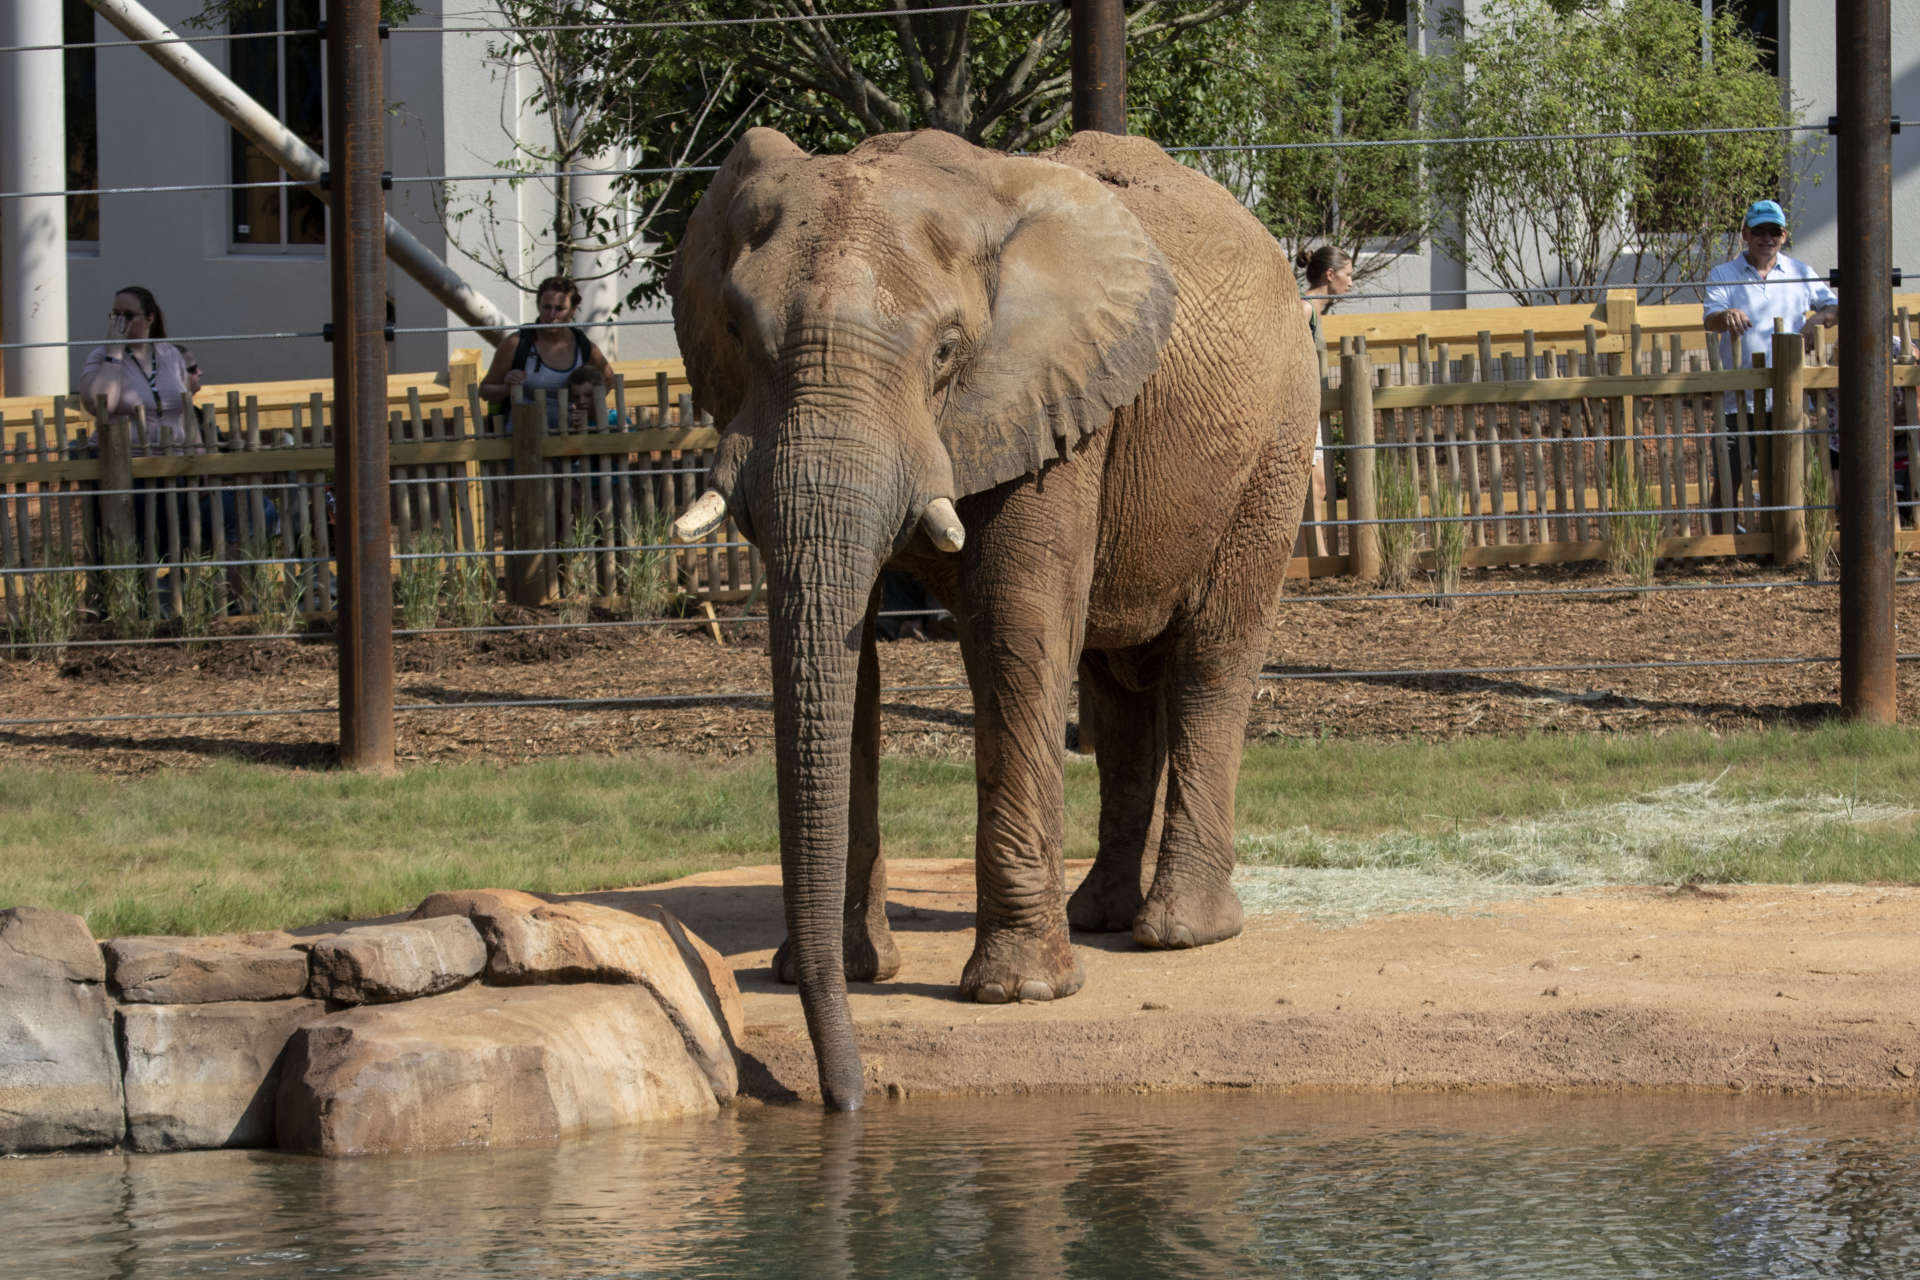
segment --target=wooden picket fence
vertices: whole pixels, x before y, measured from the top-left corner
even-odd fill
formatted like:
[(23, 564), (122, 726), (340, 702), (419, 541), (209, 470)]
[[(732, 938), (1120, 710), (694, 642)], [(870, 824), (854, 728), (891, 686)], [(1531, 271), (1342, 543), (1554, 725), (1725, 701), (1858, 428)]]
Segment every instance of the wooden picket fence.
[[(1420, 338), (1392, 349), (1392, 363), (1375, 364), (1365, 338), (1344, 340), (1338, 353), (1325, 353), (1320, 430), (1333, 475), (1324, 508), (1306, 515), (1324, 525), (1304, 532), (1292, 576), (1352, 574), (1368, 580), (1379, 575), (1378, 520), (1431, 519), (1444, 506), (1462, 515), (1467, 566), (1538, 564), (1605, 559), (1614, 512), (1658, 510), (1658, 556), (1673, 559), (1755, 554), (1790, 564), (1807, 554), (1805, 481), (1808, 457), (1825, 459), (1839, 374), (1829, 346), (1805, 356), (1801, 338), (1777, 333), (1771, 367), (1723, 370), (1714, 344), (1690, 344), (1677, 332), (1656, 343), (1634, 330), (1614, 353), (1602, 350), (1595, 326), (1577, 340), (1548, 345), (1526, 331), (1503, 353), (1487, 330), (1464, 352)], [(1733, 476), (1724, 437), (1723, 396), (1739, 391), (1776, 406), (1770, 431), (1738, 396), (1736, 422), (1756, 455), (1751, 473)], [(1375, 483), (1375, 453), (1398, 459), (1412, 472), (1417, 498), (1413, 510), (1382, 510)], [(1905, 393), (1890, 426), (1910, 457), (1920, 456), (1915, 394)], [(1893, 370), (1896, 388), (1920, 386), (1908, 311), (1897, 318), (1904, 353)], [(1421, 567), (1435, 568), (1432, 526), (1419, 527)], [(1900, 549), (1920, 549), (1920, 534), (1898, 533)], [(1643, 508), (1636, 496), (1643, 479), (1653, 501)], [(1708, 512), (1734, 508), (1724, 519)]]
[[(177, 612), (172, 585), (203, 569), (215, 612), (253, 612), (263, 579), (241, 571), (263, 563), (274, 595), (298, 594), (301, 613), (324, 613), (336, 597), (331, 408), (322, 395), (273, 409), (285, 426), (262, 428), (263, 406), (235, 390), (224, 403), (202, 402), (191, 419), (191, 446), (136, 453), (126, 423), (99, 428), (61, 397), (39, 410), (0, 457), (0, 580), (8, 624), (17, 630), (30, 614), (32, 596), (56, 581), (99, 606), (108, 575), (138, 572), (148, 617)], [(688, 394), (662, 369), (643, 390), (620, 374), (587, 426), (548, 428), (544, 398), (489, 415), (470, 379), (465, 404), (425, 406), (416, 391), (388, 413), (395, 565), (424, 557), (439, 566), (480, 558), (490, 583), (503, 584), (510, 600), (536, 606), (561, 593), (582, 601), (614, 596), (635, 556), (660, 557), (671, 589), (710, 603), (746, 600), (761, 577), (757, 553), (729, 523), (702, 547), (668, 549), (663, 544), (670, 517), (696, 495), (718, 434), (696, 418)]]
[[(1461, 513), (1469, 567), (1604, 559), (1609, 528), (1644, 482), (1659, 514), (1658, 554), (1671, 559), (1760, 554), (1788, 564), (1806, 553), (1805, 457), (1824, 451), (1838, 374), (1827, 349), (1804, 356), (1798, 339), (1778, 337), (1772, 368), (1721, 369), (1692, 308), (1632, 308), (1629, 293), (1594, 308), (1518, 308), (1545, 327), (1463, 331), (1460, 324), (1495, 313), (1425, 313), (1429, 334), (1407, 317), (1327, 317), (1320, 427), (1335, 481), (1296, 553), (1292, 576), (1379, 575), (1379, 520), (1416, 521), (1421, 565), (1434, 568), (1433, 519), (1443, 505)], [(204, 563), (217, 610), (246, 612), (259, 605), (264, 580), (310, 615), (329, 611), (336, 594), (332, 421), (322, 382), (217, 389), (196, 406), (193, 449), (133, 457), (122, 427), (104, 434), (65, 397), (0, 404), (0, 586), (7, 624), (17, 632), (39, 598), (73, 592), (97, 606), (114, 565), (131, 565), (151, 615), (166, 613), (174, 584)], [(618, 596), (633, 555), (663, 556), (673, 590), (706, 604), (753, 600), (762, 577), (759, 556), (730, 523), (700, 548), (662, 548), (666, 521), (698, 493), (718, 433), (695, 415), (679, 361), (619, 362), (610, 400), (583, 428), (548, 428), (539, 404), (491, 417), (478, 398), (480, 353), (461, 352), (445, 375), (396, 375), (390, 382), (389, 441), (395, 562), (483, 560), (486, 581), (520, 604)], [(1729, 390), (1773, 395), (1773, 433), (1754, 435), (1759, 466), (1738, 485), (1726, 467), (1720, 398)], [(1382, 450), (1406, 461), (1418, 497), (1405, 514), (1382, 510), (1371, 460)], [(1897, 388), (1920, 386), (1907, 296), (1899, 296)], [(1893, 429), (1920, 458), (1920, 394), (1904, 393)], [(1734, 511), (1730, 533), (1707, 514), (1717, 488)], [(1920, 533), (1901, 531), (1900, 549), (1920, 550)]]

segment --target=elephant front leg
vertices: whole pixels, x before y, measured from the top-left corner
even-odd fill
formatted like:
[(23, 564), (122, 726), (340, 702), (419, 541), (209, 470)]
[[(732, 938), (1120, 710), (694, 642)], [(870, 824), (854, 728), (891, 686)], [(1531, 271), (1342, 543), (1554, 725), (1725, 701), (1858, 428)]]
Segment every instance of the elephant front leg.
[[(845, 972), (848, 981), (877, 982), (892, 978), (899, 970), (899, 954), (886, 917), (886, 867), (881, 848), (877, 809), (880, 722), (876, 622), (880, 593), (876, 585), (865, 620), (856, 691), (850, 761), (849, 842), (842, 940)], [(799, 980), (788, 940), (777, 949), (772, 965), (776, 980), (793, 984)]]
[[(1087, 479), (1065, 465), (1052, 473), (1046, 499), (1031, 487), (982, 498), (969, 525), (982, 533), (967, 549), (968, 593), (975, 608), (963, 626), (963, 643), (975, 699), (977, 924), (975, 946), (961, 978), (961, 997), (990, 1003), (1061, 998), (1077, 991), (1085, 979), (1071, 944), (1065, 904), (1063, 859), (1065, 732), (1068, 692), (1082, 637), (1087, 586), (1091, 575), (1093, 502), (1074, 487)], [(998, 512), (979, 512), (1002, 502)]]

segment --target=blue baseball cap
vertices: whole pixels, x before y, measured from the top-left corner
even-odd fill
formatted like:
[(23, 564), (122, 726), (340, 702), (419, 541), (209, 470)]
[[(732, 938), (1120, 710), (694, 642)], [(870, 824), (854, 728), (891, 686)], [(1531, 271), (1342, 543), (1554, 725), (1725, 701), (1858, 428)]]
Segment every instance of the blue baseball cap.
[(1746, 212), (1743, 225), (1748, 228), (1766, 225), (1774, 225), (1786, 229), (1787, 222), (1781, 205), (1774, 200), (1764, 199), (1753, 203)]

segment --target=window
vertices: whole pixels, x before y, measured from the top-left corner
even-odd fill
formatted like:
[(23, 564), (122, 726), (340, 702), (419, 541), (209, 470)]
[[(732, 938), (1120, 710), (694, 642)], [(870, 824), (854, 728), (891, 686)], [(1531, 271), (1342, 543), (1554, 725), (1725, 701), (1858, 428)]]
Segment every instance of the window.
[(1769, 74), (1779, 75), (1779, 0), (1706, 0), (1711, 7), (1702, 14), (1710, 17), (1713, 12), (1730, 12), (1738, 25), (1760, 49), (1761, 64)]
[[(68, 49), (64, 53), (65, 124), (67, 149), (65, 186), (69, 190), (89, 190), (99, 187), (99, 172), (95, 49)], [(99, 196), (67, 196), (68, 242), (97, 242), (99, 238)], [(63, 0), (63, 40), (69, 45), (94, 42), (94, 10), (83, 0)]]
[[(316, 35), (291, 35), (233, 41), (229, 46), (230, 74), (237, 85), (279, 118), (289, 130), (317, 151), (324, 151), (324, 104), (320, 38)], [(235, 248), (274, 250), (325, 245), (326, 205), (313, 194), (298, 188), (254, 188), (233, 191), (231, 200), (230, 241)], [(319, 0), (266, 0), (257, 6), (234, 15), (229, 29), (236, 34), (317, 28)], [(230, 136), (232, 182), (245, 183), (284, 180), (286, 175), (269, 156), (234, 130)]]

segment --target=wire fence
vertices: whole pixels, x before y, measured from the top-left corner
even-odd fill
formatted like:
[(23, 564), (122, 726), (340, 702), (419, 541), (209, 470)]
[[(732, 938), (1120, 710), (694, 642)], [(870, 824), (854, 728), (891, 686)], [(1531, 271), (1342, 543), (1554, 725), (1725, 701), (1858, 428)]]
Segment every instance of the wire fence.
[[(1444, 347), (1371, 370), (1379, 397), (1360, 431), (1337, 362), (1328, 359), (1315, 465), (1322, 483), (1302, 523), (1298, 554), (1310, 590), (1289, 589), (1284, 603), (1440, 604), (1608, 597), (1639, 599), (1760, 590), (1749, 583), (1699, 580), (1695, 568), (1743, 555), (1808, 566), (1802, 577), (1767, 582), (1762, 589), (1825, 592), (1834, 513), (1829, 443), (1836, 438), (1832, 362), (1816, 349), (1789, 425), (1773, 425), (1746, 401), (1733, 422), (1721, 410), (1723, 388), (1613, 393), (1601, 381), (1716, 372), (1709, 349), (1635, 348), (1606, 357), (1575, 343), (1493, 363), (1483, 336), (1479, 351), (1454, 358)], [(734, 632), (766, 624), (760, 554), (731, 523), (693, 547), (667, 541), (665, 523), (697, 493), (715, 435), (686, 398), (619, 377), (575, 405), (537, 397), (502, 413), (467, 386), (465, 401), (392, 413), (390, 507), (398, 637), (420, 640), (574, 633)], [(278, 424), (238, 397), (188, 413), (181, 440), (142, 449), (143, 419), (117, 444), (75, 403), (58, 403), (0, 450), (0, 599), (9, 653), (25, 661), (78, 651), (328, 640), (338, 598), (330, 407), (318, 396)], [(1832, 654), (1511, 664), (1490, 653), (1488, 665), (1264, 671), (1263, 681), (1395, 681), (1556, 673), (1831, 665)], [(1189, 155), (1608, 141), (1825, 130), (1825, 124), (1210, 144), (1168, 148)], [(743, 18), (529, 26), (399, 26), (396, 37), (819, 23), (1054, 6), (1054, 0), (1004, 0), (924, 8)], [(765, 701), (766, 690), (397, 703), (396, 712), (605, 710)], [(332, 705), (0, 718), (0, 728), (334, 715)], [(392, 175), (394, 186), (701, 175), (716, 165)], [(63, 197), (122, 198), (302, 187), (284, 179), (0, 192), (0, 202)], [(1893, 408), (1897, 528), (1920, 526), (1908, 461), (1920, 452), (1919, 394), (1907, 390)], [(1392, 392), (1483, 383), (1587, 379), (1578, 392), (1399, 404)], [(315, 36), (292, 29), (0, 47), (0, 55)], [(1495, 586), (1501, 565), (1611, 564), (1615, 577), (1595, 585)], [(320, 340), (323, 330), (188, 335), (176, 344)], [(1704, 288), (1706, 280), (1555, 286), (1560, 293)], [(1495, 287), (1348, 294), (1352, 301), (1512, 293)], [(1353, 578), (1365, 542), (1389, 561), (1379, 582)], [(487, 325), (396, 325), (394, 336), (476, 333)], [(95, 347), (99, 339), (0, 343), (1, 351)], [(964, 684), (890, 684), (887, 696), (964, 692)], [(932, 606), (881, 610), (883, 621), (945, 620)], [(595, 327), (659, 327), (671, 319), (621, 317)], [(1461, 583), (1461, 571), (1483, 571), (1486, 583)], [(1920, 386), (1911, 362), (1902, 387)]]

